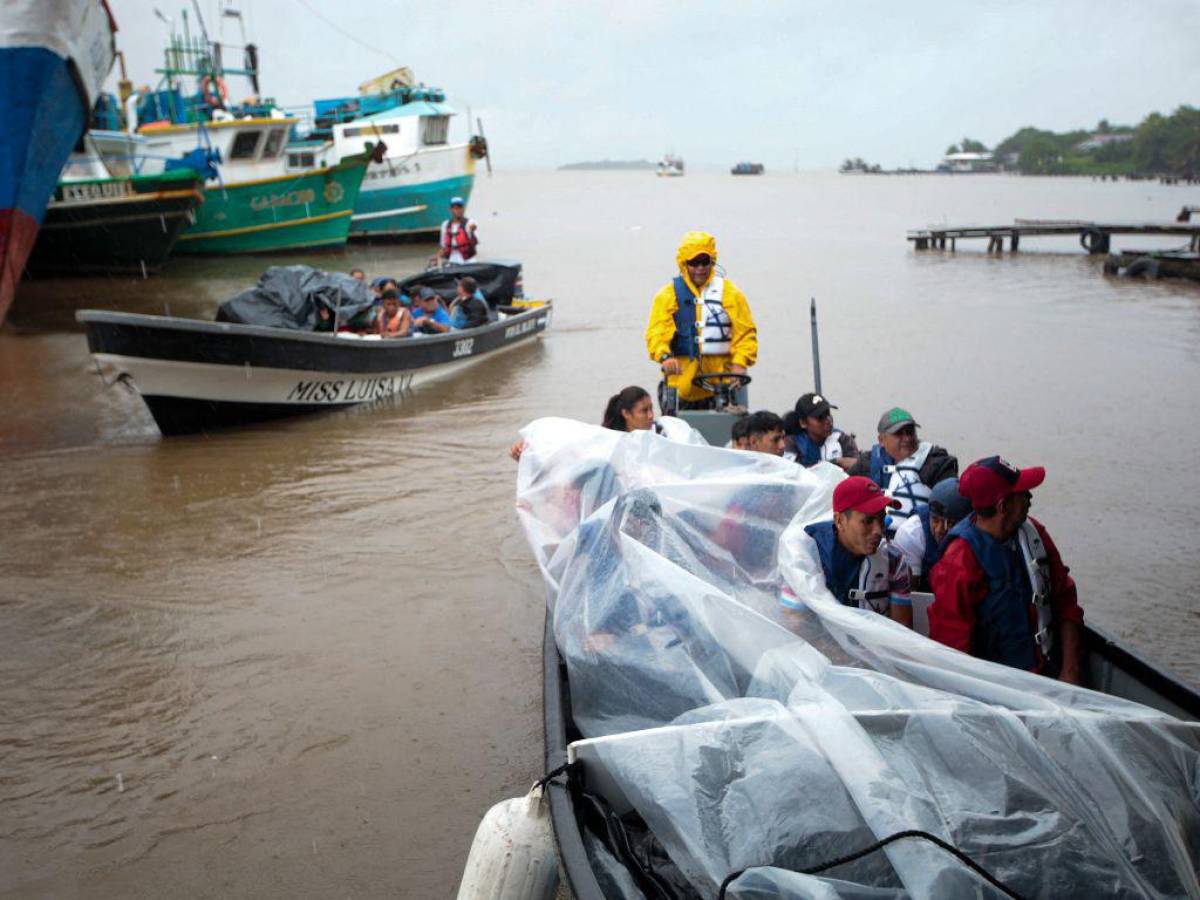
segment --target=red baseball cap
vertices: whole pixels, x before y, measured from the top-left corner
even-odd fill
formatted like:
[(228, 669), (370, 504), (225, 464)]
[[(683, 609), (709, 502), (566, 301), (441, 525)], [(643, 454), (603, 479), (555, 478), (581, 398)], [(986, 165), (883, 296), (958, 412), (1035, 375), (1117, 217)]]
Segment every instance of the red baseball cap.
[(984, 509), (993, 506), (1007, 495), (1029, 491), (1043, 483), (1046, 473), (1044, 467), (1038, 466), (1019, 469), (999, 456), (991, 456), (972, 463), (959, 477), (958, 492), (970, 500), (973, 509)]
[(845, 479), (836, 486), (833, 493), (833, 511), (837, 513), (855, 510), (867, 515), (874, 515), (887, 507), (900, 507), (900, 502), (889, 496), (872, 480), (863, 476), (853, 476)]

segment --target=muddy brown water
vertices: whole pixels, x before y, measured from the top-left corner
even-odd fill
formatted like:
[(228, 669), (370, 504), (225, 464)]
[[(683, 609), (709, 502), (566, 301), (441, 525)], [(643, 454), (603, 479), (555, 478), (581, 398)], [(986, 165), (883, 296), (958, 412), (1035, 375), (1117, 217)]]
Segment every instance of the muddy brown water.
[[(540, 642), (543, 592), (513, 512), (514, 468), (503, 452), (523, 423), (550, 414), (598, 420), (606, 396), (627, 383), (654, 384), (641, 340), (651, 293), (672, 274), (674, 246), (687, 228), (717, 232), (722, 264), (749, 297), (762, 334), (751, 405), (782, 410), (811, 385), (807, 305), (819, 299), (825, 390), (865, 446), (880, 411), (895, 403), (911, 408), (927, 436), (968, 460), (993, 452), (1050, 470), (1034, 504), (1076, 575), (1088, 617), (1196, 684), (1200, 681), (1196, 496), (1200, 496), (1200, 290), (1194, 285), (1116, 281), (1068, 240), (1027, 239), (1020, 254), (990, 257), (966, 241), (956, 255), (910, 251), (904, 230), (931, 222), (1003, 222), (1015, 217), (1165, 219), (1193, 198), (1185, 187), (1075, 180), (769, 174), (759, 179), (704, 172), (667, 180), (645, 173), (504, 173), (478, 183), (472, 207), (487, 254), (524, 260), (529, 294), (556, 298), (554, 323), (547, 337), (394, 404), (190, 438), (160, 439), (140, 400), (94, 375), (73, 312), (86, 307), (207, 317), (272, 259), (173, 260), (158, 278), (26, 281), (11, 315), (17, 331), (0, 335), (0, 636), (0, 895), (16, 897), (452, 897), (476, 823), (491, 803), (524, 790), (541, 770)], [(420, 268), (428, 246), (356, 245), (342, 253), (280, 259), (400, 275)]]

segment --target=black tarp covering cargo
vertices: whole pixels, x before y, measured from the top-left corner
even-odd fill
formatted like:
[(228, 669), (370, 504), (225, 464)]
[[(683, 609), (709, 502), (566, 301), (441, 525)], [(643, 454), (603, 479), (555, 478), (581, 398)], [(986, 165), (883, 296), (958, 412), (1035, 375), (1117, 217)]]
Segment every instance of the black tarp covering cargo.
[[(341, 322), (347, 322), (357, 314), (371, 308), (373, 296), (365, 284), (343, 273), (327, 272), (303, 265), (269, 267), (260, 277), (257, 286), (244, 292), (221, 304), (215, 320), (222, 322), (310, 331), (318, 330), (320, 319), (318, 310), (321, 305), (338, 314)], [(326, 330), (332, 331), (332, 319), (330, 325)]]
[(411, 295), (419, 286), (428, 286), (436, 292), (448, 303), (455, 298), (457, 282), (465, 276), (473, 277), (492, 308), (511, 304), (514, 298), (520, 296), (519, 289), (521, 266), (519, 262), (508, 260), (492, 260), (447, 266), (441, 269), (432, 269), (406, 278), (397, 283), (400, 290)]

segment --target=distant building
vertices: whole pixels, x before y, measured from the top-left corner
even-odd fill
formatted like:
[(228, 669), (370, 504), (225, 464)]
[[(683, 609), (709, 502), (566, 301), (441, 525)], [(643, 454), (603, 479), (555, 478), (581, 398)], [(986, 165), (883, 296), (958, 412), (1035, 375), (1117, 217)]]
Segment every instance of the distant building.
[(938, 171), (953, 173), (972, 173), (995, 172), (999, 166), (990, 152), (958, 152), (947, 155), (938, 167)]
[(1128, 142), (1133, 140), (1135, 134), (1129, 133), (1110, 134), (1094, 134), (1074, 146), (1074, 150), (1087, 153), (1096, 151), (1107, 145)]

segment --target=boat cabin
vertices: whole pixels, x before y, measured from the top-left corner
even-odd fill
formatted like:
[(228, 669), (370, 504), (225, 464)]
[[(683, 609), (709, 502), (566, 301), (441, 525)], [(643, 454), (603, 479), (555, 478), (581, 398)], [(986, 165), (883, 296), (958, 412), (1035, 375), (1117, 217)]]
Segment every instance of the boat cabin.
[(267, 117), (256, 117), (219, 119), (202, 124), (153, 124), (142, 127), (140, 131), (147, 141), (151, 154), (165, 158), (177, 158), (197, 148), (210, 145), (221, 153), (221, 177), (227, 182), (234, 183), (275, 177), (285, 174), (285, 149), (297, 119), (280, 114)]
[(423, 149), (448, 145), (450, 121), (456, 110), (443, 103), (417, 101), (359, 118), (347, 123), (334, 125), (331, 130), (335, 158), (339, 160), (365, 151), (372, 145), (382, 140), (387, 148), (386, 159), (395, 161), (412, 155)]

